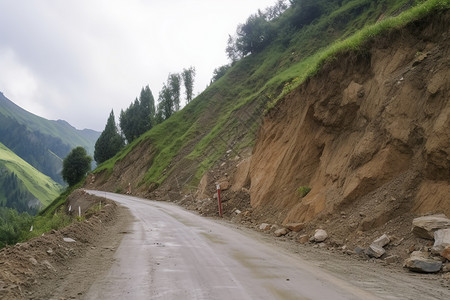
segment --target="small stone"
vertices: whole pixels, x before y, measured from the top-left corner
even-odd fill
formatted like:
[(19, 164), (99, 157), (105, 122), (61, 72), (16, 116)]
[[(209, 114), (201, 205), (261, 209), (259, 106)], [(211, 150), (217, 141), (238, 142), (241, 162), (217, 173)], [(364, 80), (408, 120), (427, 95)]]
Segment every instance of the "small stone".
[(282, 228), (277, 230), (274, 232), (274, 234), (276, 237), (280, 237), (285, 235), (290, 231), (286, 228)]
[(262, 223), (259, 227), (260, 230), (265, 231), (270, 230), (271, 225), (267, 223)]
[(389, 255), (391, 256), (387, 256), (384, 260), (386, 263), (390, 264), (397, 263), (399, 260), (399, 256), (395, 255)]
[(46, 252), (47, 254), (52, 255), (53, 254), (53, 250), (52, 249), (48, 249)]
[(38, 264), (37, 260), (33, 257), (30, 257), (29, 260), (32, 265), (37, 265)]
[(358, 246), (356, 248), (355, 246), (354, 253), (358, 255), (362, 255), (365, 254), (365, 249)]
[(314, 241), (317, 242), (321, 242), (325, 241), (328, 237), (328, 235), (326, 231), (322, 229), (317, 229), (315, 232), (314, 237)]
[(433, 253), (441, 254), (444, 250), (446, 247), (450, 246), (450, 228), (448, 229), (441, 229), (434, 232), (434, 244), (432, 248)]
[(289, 223), (285, 225), (287, 226), (286, 227), (290, 230), (296, 232), (297, 232), (301, 231), (304, 227), (304, 223)]
[(309, 240), (309, 239), (308, 235), (304, 234), (300, 236), (299, 236), (297, 240), (299, 243), (304, 244), (308, 242)]
[(448, 263), (444, 263), (442, 269), (443, 272), (450, 272), (450, 262), (446, 262)]
[(389, 237), (385, 234), (383, 234), (383, 235), (374, 241), (373, 240), (372, 244), (377, 246), (379, 247), (383, 247), (387, 245), (390, 241)]
[(49, 261), (45, 260), (42, 262), (42, 265), (46, 266), (48, 269), (56, 272), (56, 269), (51, 265)]
[(446, 248), (441, 252), (441, 256), (450, 261), (450, 246), (446, 246)]
[(385, 252), (385, 250), (381, 247), (375, 244), (372, 244), (367, 248), (366, 253), (369, 257), (380, 258)]
[(76, 242), (74, 239), (70, 238), (63, 238), (64, 242), (68, 242), (71, 243)]

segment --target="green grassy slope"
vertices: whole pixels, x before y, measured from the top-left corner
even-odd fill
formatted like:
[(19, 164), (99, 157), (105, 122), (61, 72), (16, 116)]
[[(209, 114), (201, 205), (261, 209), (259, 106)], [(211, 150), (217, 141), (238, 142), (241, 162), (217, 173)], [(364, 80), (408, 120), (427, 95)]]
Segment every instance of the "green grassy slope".
[(58, 196), (62, 189), (60, 185), (55, 182), (49, 177), (41, 173), (33, 167), (16, 155), (1, 143), (0, 144), (0, 163), (10, 171), (15, 173), (19, 179), (26, 187), (28, 191), (41, 201), (44, 207), (52, 202)]
[(272, 108), (278, 100), (317, 72), (324, 63), (343, 51), (354, 50), (364, 53), (363, 43), (376, 35), (445, 9), (450, 8), (450, 0), (411, 1), (407, 0), (386, 1), (348, 0), (346, 1), (334, 1), (335, 5), (310, 24), (294, 30), (291, 26), (287, 25), (294, 12), (290, 8), (280, 17), (273, 21), (279, 30), (277, 38), (261, 52), (247, 56), (232, 66), (225, 75), (215, 82), (183, 109), (161, 124), (146, 133), (116, 156), (99, 167), (96, 172), (106, 170), (111, 174), (114, 164), (118, 161), (124, 159), (131, 149), (144, 140), (149, 140), (156, 151), (155, 158), (141, 184), (160, 186), (173, 172), (182, 170), (187, 165), (196, 166), (189, 184), (194, 185), (198, 183), (204, 171), (211, 167), (228, 150), (234, 150), (237, 154), (241, 148), (252, 145), (263, 111)]

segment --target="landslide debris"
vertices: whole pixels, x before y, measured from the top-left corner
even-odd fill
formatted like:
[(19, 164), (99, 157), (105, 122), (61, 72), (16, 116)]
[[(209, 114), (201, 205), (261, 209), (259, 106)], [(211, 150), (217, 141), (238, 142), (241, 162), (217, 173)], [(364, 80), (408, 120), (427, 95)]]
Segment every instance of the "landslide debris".
[[(47, 299), (50, 295), (54, 295), (57, 281), (73, 271), (80, 266), (73, 266), (72, 261), (83, 257), (105, 231), (115, 223), (118, 210), (116, 203), (112, 201), (90, 195), (81, 190), (76, 190), (68, 199), (67, 207), (77, 205), (78, 214), (78, 206), (83, 207), (82, 215), (89, 217), (82, 221), (76, 221), (71, 225), (60, 230), (53, 230), (41, 236), (32, 239), (26, 242), (7, 247), (0, 250), (0, 299)], [(89, 209), (96, 206), (101, 202), (101, 209), (94, 211)]]

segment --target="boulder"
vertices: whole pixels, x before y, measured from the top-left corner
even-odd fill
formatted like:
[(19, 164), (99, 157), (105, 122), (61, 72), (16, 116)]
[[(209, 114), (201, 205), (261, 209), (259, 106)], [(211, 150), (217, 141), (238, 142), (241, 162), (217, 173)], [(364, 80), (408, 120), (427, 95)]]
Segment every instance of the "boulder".
[(435, 273), (441, 270), (442, 262), (434, 259), (430, 258), (427, 252), (414, 251), (411, 255), (410, 258), (406, 259), (403, 266), (414, 272), (425, 273)]
[(274, 233), (275, 236), (278, 237), (286, 235), (289, 231), (287, 228), (279, 228), (281, 229), (277, 229)]
[(304, 227), (304, 223), (289, 223), (285, 225), (287, 226), (286, 227), (290, 230), (296, 232), (297, 232), (301, 231)]
[(412, 223), (413, 224), (412, 231), (416, 236), (430, 240), (434, 239), (434, 232), (438, 230), (443, 229), (450, 228), (450, 220), (443, 214), (434, 215), (419, 217), (414, 219)]
[(441, 229), (434, 232), (434, 244), (432, 248), (432, 252), (434, 253), (441, 254), (444, 250), (446, 247), (450, 246), (450, 228), (448, 229)]
[(322, 242), (326, 240), (328, 236), (327, 232), (325, 230), (321, 229), (317, 229), (315, 232), (314, 237), (314, 241), (317, 242)]

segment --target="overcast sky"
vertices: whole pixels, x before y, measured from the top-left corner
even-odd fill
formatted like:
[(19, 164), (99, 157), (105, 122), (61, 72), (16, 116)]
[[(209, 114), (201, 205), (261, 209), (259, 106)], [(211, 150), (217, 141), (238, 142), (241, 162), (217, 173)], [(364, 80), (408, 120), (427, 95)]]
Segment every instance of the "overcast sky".
[(225, 52), (228, 34), (234, 34), (238, 24), (245, 22), (249, 15), (274, 4), (275, 0), (61, 0), (0, 0), (0, 91), (19, 106), (33, 113), (51, 120), (62, 119), (79, 129), (88, 128), (103, 131), (109, 113), (113, 108), (117, 119), (121, 109), (126, 109), (139, 94), (142, 87), (149, 84), (156, 102), (162, 85), (166, 81), (169, 73), (178, 73), (191, 66), (196, 67), (195, 95), (204, 90), (211, 79), (214, 69), (229, 62)]

